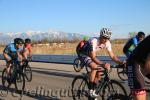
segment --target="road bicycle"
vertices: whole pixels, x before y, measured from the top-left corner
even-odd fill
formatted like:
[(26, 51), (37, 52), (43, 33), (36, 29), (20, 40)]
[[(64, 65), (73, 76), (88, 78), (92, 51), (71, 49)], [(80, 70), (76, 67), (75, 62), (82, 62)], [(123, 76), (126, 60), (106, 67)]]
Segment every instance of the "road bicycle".
[[(99, 69), (99, 67), (96, 69), (93, 70), (97, 70), (97, 75), (98, 73), (99, 72), (103, 73), (101, 75), (102, 79), (98, 81), (96, 86), (96, 90), (95, 90), (98, 95), (99, 93), (98, 99), (107, 100), (122, 100), (126, 95), (127, 97), (127, 93), (126, 90), (123, 85), (119, 82), (115, 80), (109, 78), (109, 73), (110, 73), (112, 69), (108, 71), (108, 70), (104, 68), (104, 69), (99, 71), (100, 67)], [(95, 98), (90, 97), (89, 92), (89, 74), (90, 72), (87, 66), (85, 66), (86, 70), (86, 73), (84, 73), (81, 75), (76, 76), (73, 80), (72, 83), (72, 95), (74, 100), (95, 100)], [(115, 66), (111, 66), (111, 68), (113, 67), (117, 67)]]
[(6, 69), (5, 67), (2, 73), (2, 85), (7, 88), (8, 88), (12, 85), (10, 84), (14, 84), (15, 86), (16, 91), (21, 91), (19, 93), (23, 94), (22, 93), (24, 92), (25, 84), (25, 79), (24, 74), (22, 68), (22, 66), (21, 66), (19, 61), (15, 60), (12, 60), (11, 63), (10, 67), (10, 71), (9, 75), (7, 72), (7, 67)]

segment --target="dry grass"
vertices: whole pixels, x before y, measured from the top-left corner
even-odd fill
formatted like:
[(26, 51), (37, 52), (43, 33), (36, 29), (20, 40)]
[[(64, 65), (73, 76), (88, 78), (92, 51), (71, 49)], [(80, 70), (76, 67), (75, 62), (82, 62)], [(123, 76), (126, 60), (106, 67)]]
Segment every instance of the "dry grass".
[[(33, 55), (34, 54), (71, 54), (75, 55), (76, 54), (75, 49), (78, 43), (66, 43), (64, 44), (54, 44), (56, 45), (52, 44), (47, 46), (48, 45), (34, 45), (32, 48)], [(118, 55), (123, 55), (122, 48), (123, 48), (123, 44), (114, 44), (113, 42), (112, 47), (112, 48), (115, 54)], [(104, 50), (100, 50), (98, 53), (98, 55), (107, 55), (107, 52)], [(0, 54), (1, 54), (4, 48), (5, 47), (0, 46)]]

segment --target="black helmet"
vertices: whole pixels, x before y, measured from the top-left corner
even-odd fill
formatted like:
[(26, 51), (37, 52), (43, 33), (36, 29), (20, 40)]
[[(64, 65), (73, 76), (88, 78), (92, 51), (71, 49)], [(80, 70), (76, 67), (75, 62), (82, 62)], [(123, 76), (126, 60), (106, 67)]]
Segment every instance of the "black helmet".
[(15, 44), (24, 44), (24, 40), (20, 38), (15, 38), (14, 41)]
[(145, 37), (145, 33), (140, 31), (141, 32), (138, 32), (137, 36), (140, 37)]
[(27, 38), (25, 39), (25, 43), (31, 43), (31, 39)]

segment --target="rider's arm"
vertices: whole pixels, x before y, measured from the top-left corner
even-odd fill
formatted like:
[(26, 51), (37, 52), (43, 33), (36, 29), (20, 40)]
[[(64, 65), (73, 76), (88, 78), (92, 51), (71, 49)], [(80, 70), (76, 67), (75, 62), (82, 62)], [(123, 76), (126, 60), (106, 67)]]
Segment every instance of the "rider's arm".
[(21, 61), (23, 60), (23, 54), (22, 56), (21, 52), (17, 52), (18, 60)]
[(12, 60), (11, 59), (8, 54), (10, 49), (10, 46), (9, 45), (7, 46), (6, 47), (3, 51), (3, 55), (6, 60), (8, 61)]
[(108, 51), (108, 53), (112, 60), (119, 64), (123, 64), (123, 62), (116, 56), (112, 50), (110, 51)]
[(104, 64), (105, 64), (105, 63), (99, 60), (96, 56), (96, 52), (95, 51), (91, 51), (89, 54), (89, 55), (94, 62), (99, 65)]
[(112, 60), (119, 64), (123, 64), (123, 63), (114, 53), (112, 49), (110, 41), (109, 40), (106, 44), (106, 49), (108, 53)]
[(28, 47), (29, 55), (31, 58), (31, 52), (32, 54), (31, 46), (29, 49)]
[(9, 61), (11, 60), (8, 54), (4, 52), (3, 51), (3, 55), (6, 60)]
[(135, 47), (138, 45), (137, 37), (134, 37), (133, 39), (133, 43)]

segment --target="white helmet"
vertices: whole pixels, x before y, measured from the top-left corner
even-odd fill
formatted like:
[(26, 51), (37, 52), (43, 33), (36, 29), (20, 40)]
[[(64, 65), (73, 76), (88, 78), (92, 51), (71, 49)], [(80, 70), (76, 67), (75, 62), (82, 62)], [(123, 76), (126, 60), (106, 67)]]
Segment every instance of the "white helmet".
[(106, 37), (106, 38), (110, 39), (112, 33), (110, 29), (106, 28), (102, 28), (100, 31), (100, 37), (103, 36), (101, 37)]

